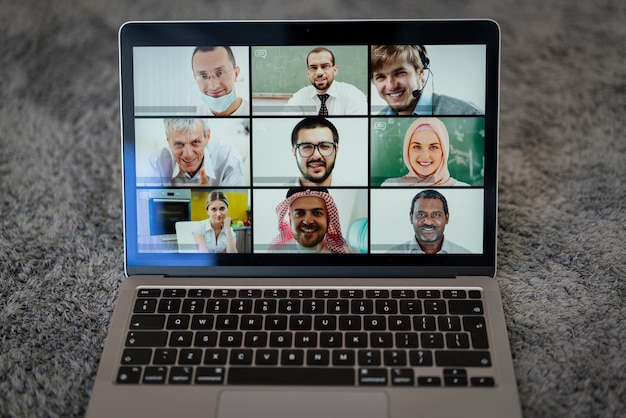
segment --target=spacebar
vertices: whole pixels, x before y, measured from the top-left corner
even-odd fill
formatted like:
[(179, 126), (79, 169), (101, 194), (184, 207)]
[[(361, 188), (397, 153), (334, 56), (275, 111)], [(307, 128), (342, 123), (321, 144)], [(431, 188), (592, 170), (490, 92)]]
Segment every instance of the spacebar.
[(245, 368), (231, 367), (228, 373), (228, 384), (265, 385), (263, 384), (274, 385), (355, 385), (354, 369), (342, 368), (291, 368), (285, 367), (267, 368), (247, 367)]

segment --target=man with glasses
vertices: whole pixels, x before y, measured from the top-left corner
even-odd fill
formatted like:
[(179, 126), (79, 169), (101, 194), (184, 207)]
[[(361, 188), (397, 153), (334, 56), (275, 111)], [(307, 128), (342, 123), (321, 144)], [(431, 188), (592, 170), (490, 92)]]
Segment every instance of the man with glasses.
[(292, 151), (301, 174), (301, 176), (288, 183), (287, 186), (318, 187), (330, 187), (333, 182), (332, 174), (338, 150), (339, 135), (335, 126), (328, 120), (322, 117), (307, 117), (302, 120), (293, 128), (291, 137)]
[(192, 55), (192, 68), (194, 76), (201, 94), (201, 102), (200, 111), (202, 115), (219, 116), (246, 116), (250, 115), (249, 103), (241, 97), (237, 96), (235, 90), (235, 84), (241, 71), (237, 64), (232, 49), (227, 46), (205, 46), (196, 48)]
[(394, 247), (389, 250), (390, 253), (433, 254), (456, 254), (471, 253), (467, 249), (452, 242), (444, 238), (444, 231), (449, 219), (449, 214), (447, 200), (442, 194), (434, 190), (424, 190), (415, 195), (411, 203), (410, 214), (410, 221), (413, 226), (415, 236), (410, 240)]
[(305, 115), (318, 115), (322, 116), (335, 115), (367, 115), (367, 100), (365, 94), (356, 87), (347, 83), (334, 80), (338, 70), (333, 52), (325, 47), (318, 47), (310, 51), (306, 60), (306, 75), (312, 84), (297, 91), (288, 102), (284, 112)]

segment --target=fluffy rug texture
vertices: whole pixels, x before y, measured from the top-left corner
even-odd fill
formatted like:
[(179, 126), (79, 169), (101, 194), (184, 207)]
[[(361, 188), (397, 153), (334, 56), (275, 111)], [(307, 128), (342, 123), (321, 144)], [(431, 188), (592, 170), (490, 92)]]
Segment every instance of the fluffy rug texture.
[(523, 412), (526, 417), (626, 417), (626, 186), (626, 142), (624, 116), (626, 112), (626, 2), (615, 0), (582, 0), (528, 1), (498, 0), (440, 1), (398, 0), (390, 4), (369, 0), (322, 0), (311, 2), (280, 0), (253, 1), (77, 0), (58, 1), (0, 0), (0, 208), (0, 417), (65, 417), (84, 416), (119, 283), (124, 279), (119, 140), (117, 30), (125, 20), (150, 19), (470, 18), (487, 17), (496, 19), (502, 27), (502, 63), (498, 273)]

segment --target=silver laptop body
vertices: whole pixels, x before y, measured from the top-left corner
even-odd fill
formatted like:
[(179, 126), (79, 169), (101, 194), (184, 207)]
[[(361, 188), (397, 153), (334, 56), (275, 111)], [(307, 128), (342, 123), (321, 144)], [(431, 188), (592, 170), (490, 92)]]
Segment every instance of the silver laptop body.
[(500, 38), (498, 25), (491, 20), (286, 21), (132, 22), (123, 25), (119, 34), (126, 274), (114, 310), (87, 413), (87, 417), (321, 417), (515, 417), (521, 414), (499, 288), (495, 279)]

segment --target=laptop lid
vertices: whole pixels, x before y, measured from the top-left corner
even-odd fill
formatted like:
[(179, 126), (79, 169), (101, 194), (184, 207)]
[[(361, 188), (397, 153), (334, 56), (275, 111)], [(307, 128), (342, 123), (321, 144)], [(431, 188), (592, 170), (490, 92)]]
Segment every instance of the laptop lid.
[(348, 21), (129, 22), (120, 29), (121, 114), (123, 159), (125, 262), (127, 275), (278, 277), (451, 277), (470, 275), (494, 275), (496, 255), (497, 173), (500, 38), (497, 23), (487, 20), (439, 21), (387, 21)]

